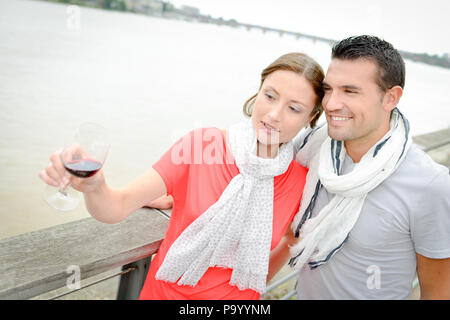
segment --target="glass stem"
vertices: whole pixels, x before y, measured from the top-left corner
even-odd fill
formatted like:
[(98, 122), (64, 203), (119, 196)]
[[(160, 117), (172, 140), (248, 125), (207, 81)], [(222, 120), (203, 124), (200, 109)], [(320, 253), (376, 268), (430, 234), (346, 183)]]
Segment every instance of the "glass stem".
[(68, 196), (68, 192), (67, 194), (66, 190), (69, 186), (70, 188), (71, 183), (70, 182), (63, 187), (60, 186), (59, 190), (57, 191), (60, 193), (64, 195), (64, 196)]

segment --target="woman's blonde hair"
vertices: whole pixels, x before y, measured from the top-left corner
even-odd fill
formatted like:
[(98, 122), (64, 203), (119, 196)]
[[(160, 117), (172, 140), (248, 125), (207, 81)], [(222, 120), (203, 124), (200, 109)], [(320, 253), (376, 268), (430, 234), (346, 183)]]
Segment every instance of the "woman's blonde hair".
[[(324, 78), (324, 72), (320, 65), (313, 59), (307, 55), (302, 53), (288, 53), (280, 57), (263, 70), (261, 74), (260, 90), (264, 81), (268, 75), (278, 70), (284, 70), (293, 72), (304, 76), (311, 85), (316, 95), (316, 102), (311, 114), (312, 115), (316, 114), (310, 123), (311, 129), (315, 126), (318, 119), (323, 112), (322, 103), (322, 99), (324, 94), (322, 86), (322, 82)], [(257, 92), (244, 103), (243, 111), (246, 116), (251, 117), (253, 105), (257, 95)]]

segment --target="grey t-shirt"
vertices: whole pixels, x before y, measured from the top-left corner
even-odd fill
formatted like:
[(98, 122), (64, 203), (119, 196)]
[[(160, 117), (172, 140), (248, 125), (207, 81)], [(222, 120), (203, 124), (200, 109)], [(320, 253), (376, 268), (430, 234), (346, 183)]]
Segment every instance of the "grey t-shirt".
[[(367, 196), (360, 215), (345, 244), (328, 262), (312, 270), (307, 264), (301, 269), (298, 279), (297, 291), (299, 299), (409, 299), (412, 289), (412, 283), (416, 273), (416, 252), (426, 257), (439, 259), (450, 257), (450, 178), (448, 169), (436, 163), (415, 145), (412, 145), (404, 160), (397, 170)], [(335, 196), (322, 187), (317, 197), (316, 204), (312, 213), (313, 217)], [(350, 172), (355, 165), (347, 155), (343, 167), (343, 174)]]

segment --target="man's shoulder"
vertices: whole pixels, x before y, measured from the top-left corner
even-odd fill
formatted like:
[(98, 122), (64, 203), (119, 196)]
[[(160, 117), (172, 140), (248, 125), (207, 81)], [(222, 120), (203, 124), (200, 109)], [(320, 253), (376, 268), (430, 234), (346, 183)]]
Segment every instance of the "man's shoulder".
[(448, 175), (449, 171), (446, 167), (436, 162), (416, 144), (412, 144), (406, 155), (404, 160), (402, 164), (398, 167), (397, 171), (400, 173), (412, 175), (420, 177), (429, 177), (432, 179), (438, 175)]
[(450, 185), (450, 180), (449, 169), (442, 165), (436, 162), (418, 146), (414, 144), (412, 144), (406, 155), (404, 160), (393, 174), (389, 180), (396, 181), (401, 181), (412, 187), (415, 185), (420, 188), (429, 190), (428, 186), (437, 185), (433, 182), (439, 182), (438, 184), (444, 183), (448, 188)]
[(294, 152), (295, 156), (295, 160), (304, 166), (310, 168), (312, 160), (316, 158), (319, 154), (319, 151), (322, 144), (328, 136), (327, 123), (322, 123), (313, 129), (309, 127), (301, 131), (293, 140)]

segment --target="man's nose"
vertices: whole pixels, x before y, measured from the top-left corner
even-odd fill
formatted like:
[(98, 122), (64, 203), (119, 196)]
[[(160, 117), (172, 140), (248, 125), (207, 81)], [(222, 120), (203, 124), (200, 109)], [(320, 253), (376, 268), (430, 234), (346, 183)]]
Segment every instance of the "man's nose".
[(337, 110), (342, 109), (343, 105), (343, 101), (342, 100), (337, 92), (334, 91), (330, 93), (325, 95), (325, 97), (323, 99), (323, 107), (328, 111), (333, 111)]

